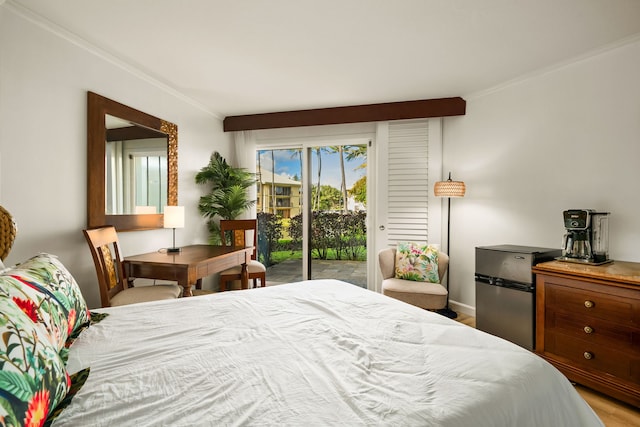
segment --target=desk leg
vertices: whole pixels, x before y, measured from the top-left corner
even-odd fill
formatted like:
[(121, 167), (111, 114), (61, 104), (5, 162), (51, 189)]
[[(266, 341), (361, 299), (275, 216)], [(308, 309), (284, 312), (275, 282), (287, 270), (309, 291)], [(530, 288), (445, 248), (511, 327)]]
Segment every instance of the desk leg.
[(244, 289), (248, 289), (249, 276), (248, 271), (247, 264), (243, 262), (241, 272), (241, 288)]

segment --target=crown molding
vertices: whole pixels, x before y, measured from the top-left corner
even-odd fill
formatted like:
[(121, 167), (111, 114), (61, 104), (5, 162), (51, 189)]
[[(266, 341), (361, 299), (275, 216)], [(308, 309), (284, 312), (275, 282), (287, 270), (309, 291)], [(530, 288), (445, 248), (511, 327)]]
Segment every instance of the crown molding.
[(471, 100), (481, 98), (524, 83), (536, 78), (544, 76), (592, 59), (599, 56), (638, 42), (640, 42), (640, 33), (627, 37), (617, 41), (560, 62), (525, 74), (497, 85), (483, 90), (466, 95), (464, 99)]
[(13, 0), (0, 0), (0, 4), (5, 3), (5, 7), (20, 16), (32, 23), (107, 62), (127, 72), (196, 108), (210, 115), (219, 120), (223, 120), (223, 117), (212, 111), (202, 104), (190, 97), (158, 78), (140, 69), (117, 55), (89, 41), (29, 9)]

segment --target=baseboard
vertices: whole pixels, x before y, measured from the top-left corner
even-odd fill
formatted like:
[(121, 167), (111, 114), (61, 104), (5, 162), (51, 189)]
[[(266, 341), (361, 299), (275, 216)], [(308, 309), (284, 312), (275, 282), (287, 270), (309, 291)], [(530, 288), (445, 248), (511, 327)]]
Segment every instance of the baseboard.
[(450, 308), (455, 311), (472, 317), (476, 317), (476, 312), (475, 307), (470, 306), (465, 304), (462, 304), (452, 300), (450, 300), (449, 303)]

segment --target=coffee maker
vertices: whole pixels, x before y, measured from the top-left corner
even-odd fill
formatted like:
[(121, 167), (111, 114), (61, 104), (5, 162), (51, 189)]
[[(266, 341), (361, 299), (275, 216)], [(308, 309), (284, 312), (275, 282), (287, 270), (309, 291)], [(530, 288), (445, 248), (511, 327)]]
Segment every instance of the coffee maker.
[(608, 224), (609, 212), (597, 212), (591, 209), (572, 209), (563, 212), (565, 229), (562, 246), (562, 256), (556, 259), (563, 261), (573, 262), (587, 264), (598, 265), (610, 262), (608, 255)]

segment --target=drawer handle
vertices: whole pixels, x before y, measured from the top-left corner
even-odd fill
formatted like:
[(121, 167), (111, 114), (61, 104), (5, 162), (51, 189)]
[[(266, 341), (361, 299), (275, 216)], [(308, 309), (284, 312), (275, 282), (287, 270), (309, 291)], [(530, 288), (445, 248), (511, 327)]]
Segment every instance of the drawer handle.
[(584, 356), (585, 359), (589, 360), (593, 359), (594, 355), (590, 352), (584, 352), (583, 356)]
[(590, 334), (594, 331), (592, 327), (589, 326), (585, 326), (583, 329), (586, 334)]
[(593, 301), (587, 300), (584, 302), (584, 306), (587, 308), (591, 308), (595, 306), (593, 305), (595, 305)]

